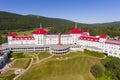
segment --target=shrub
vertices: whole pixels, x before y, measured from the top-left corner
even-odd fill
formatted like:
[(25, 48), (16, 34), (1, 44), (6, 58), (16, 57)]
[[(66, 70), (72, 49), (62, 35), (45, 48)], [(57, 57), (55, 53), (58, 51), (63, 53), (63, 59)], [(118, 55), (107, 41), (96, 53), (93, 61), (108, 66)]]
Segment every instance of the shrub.
[(97, 78), (102, 76), (102, 70), (100, 66), (98, 65), (94, 65), (93, 67), (92, 65), (90, 72)]
[(13, 79), (15, 76), (15, 74), (11, 74), (10, 76), (7, 76), (5, 80), (13, 80)]
[(100, 57), (98, 58), (103, 58), (104, 56), (104, 54), (99, 52), (94, 51), (90, 51), (86, 49), (85, 48), (84, 53), (85, 53), (91, 56)]
[[(110, 60), (104, 64), (104, 65), (108, 72), (109, 71), (110, 72), (112, 79), (116, 80), (120, 80), (120, 59), (119, 58), (111, 57), (111, 60)], [(105, 58), (105, 60), (106, 60), (106, 59)]]

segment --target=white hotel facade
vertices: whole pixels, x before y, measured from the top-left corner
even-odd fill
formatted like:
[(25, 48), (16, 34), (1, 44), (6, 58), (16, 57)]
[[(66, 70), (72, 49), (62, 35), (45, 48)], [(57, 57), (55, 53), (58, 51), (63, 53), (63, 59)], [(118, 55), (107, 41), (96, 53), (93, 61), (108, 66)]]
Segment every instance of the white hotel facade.
[(90, 36), (90, 35), (89, 31), (86, 31), (80, 30), (77, 28), (75, 28), (68, 33), (70, 34), (63, 34), (59, 35), (59, 39), (57, 34), (50, 34), (45, 30), (42, 28), (41, 28), (32, 33), (34, 34), (33, 35), (27, 36), (20, 36), (15, 33), (8, 34), (8, 43), (6, 43), (2, 44), (2, 48), (5, 52), (5, 50), (9, 50), (19, 52), (34, 52), (45, 51), (49, 51), (55, 54), (64, 54), (70, 51), (71, 50), (82, 50), (87, 49), (89, 50), (101, 52), (111, 56), (119, 57), (120, 59), (120, 41), (116, 40), (110, 40), (108, 39), (108, 35), (104, 34), (102, 34), (96, 37), (97, 36)]

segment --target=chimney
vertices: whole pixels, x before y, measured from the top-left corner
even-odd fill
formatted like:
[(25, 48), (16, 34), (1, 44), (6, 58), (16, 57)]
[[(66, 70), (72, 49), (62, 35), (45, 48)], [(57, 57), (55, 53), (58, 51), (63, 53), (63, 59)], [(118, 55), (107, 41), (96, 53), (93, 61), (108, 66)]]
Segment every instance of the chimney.
[(58, 44), (60, 47), (61, 43), (61, 35), (62, 34), (58, 33)]

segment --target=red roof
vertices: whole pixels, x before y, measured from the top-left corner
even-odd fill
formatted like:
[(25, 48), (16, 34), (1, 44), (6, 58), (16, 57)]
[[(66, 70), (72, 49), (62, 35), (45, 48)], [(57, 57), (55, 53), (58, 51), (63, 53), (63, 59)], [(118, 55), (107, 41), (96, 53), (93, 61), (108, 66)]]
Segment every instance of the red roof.
[(73, 34), (81, 34), (83, 32), (81, 31), (77, 28), (75, 28), (68, 33)]
[(0, 50), (0, 53), (4, 52), (2, 51), (4, 50)]
[(99, 38), (98, 38), (91, 36), (80, 36), (79, 39), (81, 40), (85, 40), (90, 41), (99, 42)]
[(108, 35), (104, 34), (102, 34), (101, 33), (100, 38), (108, 38)]
[(16, 36), (12, 39), (15, 40), (33, 40), (36, 39), (32, 36)]
[(12, 33), (8, 34), (8, 36), (17, 36), (17, 34), (15, 33)]
[(49, 33), (45, 30), (43, 29), (39, 29), (36, 31), (32, 33), (35, 34), (47, 34)]

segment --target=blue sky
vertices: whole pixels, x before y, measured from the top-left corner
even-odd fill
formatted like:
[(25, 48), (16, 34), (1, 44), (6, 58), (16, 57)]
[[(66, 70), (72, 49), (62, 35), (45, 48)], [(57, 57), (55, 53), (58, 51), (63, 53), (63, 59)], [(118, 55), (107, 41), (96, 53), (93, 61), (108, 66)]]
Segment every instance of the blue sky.
[(12, 12), (25, 15), (30, 14), (40, 15), (43, 16), (57, 18), (62, 18), (78, 22), (85, 23), (100, 23), (107, 22), (120, 21), (120, 0), (0, 0), (0, 11), (5, 11)]

